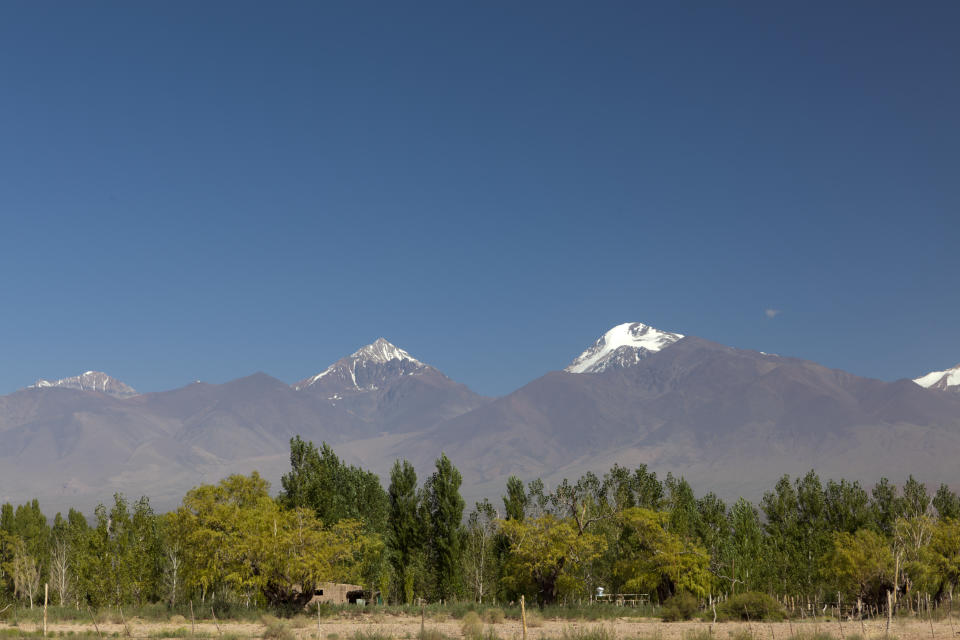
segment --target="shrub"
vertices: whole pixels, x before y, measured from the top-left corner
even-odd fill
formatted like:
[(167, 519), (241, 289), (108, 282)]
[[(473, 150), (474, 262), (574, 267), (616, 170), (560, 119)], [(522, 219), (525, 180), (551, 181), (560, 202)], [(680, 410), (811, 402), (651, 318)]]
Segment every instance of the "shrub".
[(474, 611), (468, 611), (463, 616), (461, 624), (462, 633), (464, 637), (473, 640), (477, 640), (482, 637), (483, 629), (483, 622), (479, 615)]
[(608, 629), (601, 627), (595, 627), (588, 629), (564, 630), (561, 639), (564, 640), (615, 640), (616, 636)]
[(684, 592), (675, 595), (665, 601), (661, 611), (661, 616), (663, 620), (668, 622), (673, 621), (689, 620), (696, 614), (699, 608), (698, 600), (692, 595)]
[(262, 636), (266, 640), (294, 640), (295, 636), (284, 622), (271, 616), (264, 616), (266, 626)]
[(503, 622), (505, 618), (505, 614), (503, 609), (496, 607), (488, 609), (485, 613), (485, 616), (488, 623), (493, 624), (499, 624)]
[(718, 617), (727, 620), (781, 620), (785, 617), (783, 609), (776, 599), (764, 593), (756, 592), (748, 592), (732, 596), (717, 606)]
[(544, 622), (543, 616), (539, 612), (527, 610), (526, 613), (526, 625), (531, 628), (542, 627)]
[(392, 640), (392, 637), (380, 631), (367, 632), (359, 631), (353, 635), (353, 640)]
[(312, 619), (304, 615), (298, 615), (290, 618), (290, 626), (295, 629), (302, 629), (311, 626), (313, 622)]
[(421, 631), (418, 635), (418, 640), (448, 640), (443, 633), (436, 629), (430, 628), (426, 628)]
[(187, 638), (192, 635), (191, 630), (185, 627), (170, 629), (161, 629), (150, 633), (148, 637), (151, 638)]

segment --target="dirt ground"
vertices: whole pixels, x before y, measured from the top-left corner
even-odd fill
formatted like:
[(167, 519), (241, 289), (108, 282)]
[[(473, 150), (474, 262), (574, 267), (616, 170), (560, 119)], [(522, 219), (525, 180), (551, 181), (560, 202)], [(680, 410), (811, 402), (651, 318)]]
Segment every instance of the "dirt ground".
[[(665, 623), (654, 620), (619, 619), (614, 621), (594, 622), (559, 620), (545, 620), (541, 626), (528, 629), (528, 640), (543, 640), (562, 637), (566, 633), (602, 628), (619, 638), (627, 639), (651, 637), (666, 640), (683, 640), (692, 633), (711, 630), (711, 624), (702, 622), (685, 622)], [(299, 640), (349, 640), (358, 632), (388, 636), (399, 640), (417, 638), (421, 623), (420, 618), (373, 615), (359, 618), (324, 619), (318, 624), (316, 619), (300, 618), (290, 622), (291, 630)], [(741, 623), (729, 622), (712, 625), (713, 637), (723, 640), (743, 631), (751, 632), (756, 640), (784, 640), (796, 633), (825, 632), (838, 639), (855, 635), (865, 638), (884, 637), (885, 621), (845, 622), (841, 626), (835, 621), (827, 623)], [(889, 637), (904, 640), (950, 639), (960, 637), (960, 620), (935, 622), (902, 619), (893, 621)], [(265, 628), (263, 624), (251, 623), (219, 622), (219, 629), (210, 621), (196, 623), (196, 635), (216, 638), (220, 635), (260, 638)], [(134, 619), (127, 622), (133, 638), (160, 638), (164, 631), (175, 637), (182, 637), (184, 629), (190, 630), (190, 622), (166, 623), (149, 622)], [(451, 638), (462, 638), (461, 622), (454, 619), (443, 621), (426, 619), (426, 628), (436, 630)], [(519, 621), (506, 620), (496, 625), (489, 625), (502, 640), (520, 640), (523, 634)], [(87, 633), (96, 634), (92, 624), (49, 624), (48, 630), (59, 635)], [(100, 624), (100, 632), (105, 636), (127, 637), (123, 624)], [(25, 632), (36, 631), (36, 625), (23, 623), (18, 628)], [(0, 631), (9, 639), (7, 629), (9, 625), (0, 625)]]

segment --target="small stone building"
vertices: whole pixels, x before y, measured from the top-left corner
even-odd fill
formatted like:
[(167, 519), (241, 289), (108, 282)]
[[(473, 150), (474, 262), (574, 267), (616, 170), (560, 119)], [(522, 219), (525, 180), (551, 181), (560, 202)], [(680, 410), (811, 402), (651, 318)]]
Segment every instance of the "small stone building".
[(310, 601), (311, 606), (319, 603), (342, 604), (356, 604), (357, 601), (364, 598), (363, 586), (350, 584), (327, 582), (318, 584)]

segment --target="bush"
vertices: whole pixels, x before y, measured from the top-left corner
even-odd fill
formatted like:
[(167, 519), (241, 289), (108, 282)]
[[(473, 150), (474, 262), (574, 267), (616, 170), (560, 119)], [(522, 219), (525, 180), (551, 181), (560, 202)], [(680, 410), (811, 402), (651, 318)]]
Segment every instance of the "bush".
[(601, 627), (596, 627), (588, 629), (564, 630), (560, 640), (616, 640), (616, 636), (608, 629)]
[(304, 615), (298, 615), (291, 618), (289, 622), (291, 627), (295, 629), (302, 629), (311, 626), (313, 622), (312, 619)]
[(463, 616), (461, 624), (462, 633), (464, 637), (473, 640), (478, 640), (483, 635), (483, 622), (479, 615), (474, 611), (468, 611)]
[(388, 635), (383, 632), (377, 631), (370, 632), (358, 631), (353, 635), (353, 640), (392, 640), (391, 636)]
[(485, 613), (485, 617), (488, 623), (493, 624), (499, 624), (503, 622), (505, 618), (505, 614), (503, 609), (496, 607), (488, 609)]
[(284, 622), (270, 616), (264, 616), (264, 620), (266, 626), (262, 636), (266, 640), (294, 640), (295, 636)]
[(756, 592), (748, 592), (732, 596), (717, 606), (718, 618), (726, 620), (782, 620), (784, 616), (784, 610), (775, 598), (764, 593)]
[(668, 622), (675, 621), (688, 620), (694, 617), (699, 608), (699, 602), (694, 596), (688, 593), (679, 593), (670, 598), (665, 601), (661, 611), (661, 616), (663, 620)]
[(418, 640), (448, 640), (443, 633), (436, 629), (431, 628), (427, 628), (421, 631), (418, 635)]
[(527, 610), (526, 613), (526, 625), (531, 628), (542, 627), (544, 622), (543, 616), (539, 612)]

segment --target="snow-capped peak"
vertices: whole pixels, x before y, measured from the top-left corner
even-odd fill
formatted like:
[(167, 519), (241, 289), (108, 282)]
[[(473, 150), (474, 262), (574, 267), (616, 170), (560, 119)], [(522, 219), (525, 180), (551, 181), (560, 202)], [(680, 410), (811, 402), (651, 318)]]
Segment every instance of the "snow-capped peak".
[(611, 368), (621, 368), (635, 364), (652, 353), (659, 351), (684, 337), (682, 334), (665, 332), (641, 323), (626, 323), (614, 326), (563, 370), (572, 373), (598, 373)]
[(293, 388), (298, 391), (312, 386), (323, 380), (348, 390), (375, 390), (385, 377), (393, 377), (413, 374), (421, 371), (428, 366), (416, 359), (407, 352), (381, 337), (372, 343), (359, 349), (347, 357), (336, 362), (320, 373), (294, 384)]
[(923, 387), (941, 390), (951, 390), (960, 391), (960, 363), (958, 365), (948, 370), (931, 372), (914, 380), (915, 383)]
[(94, 371), (87, 371), (80, 375), (52, 381), (40, 379), (28, 387), (33, 389), (62, 388), (86, 391), (95, 391), (119, 397), (126, 397), (137, 395), (137, 391), (128, 385), (102, 372)]
[(384, 338), (380, 337), (374, 342), (361, 348), (352, 354), (349, 358), (367, 362), (374, 362), (383, 364), (395, 359), (400, 360), (409, 360), (416, 364), (423, 364), (414, 358), (406, 351), (392, 344)]

